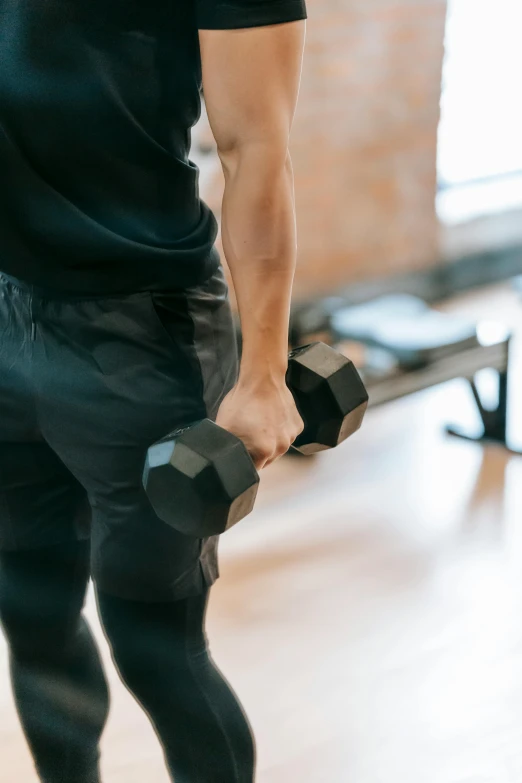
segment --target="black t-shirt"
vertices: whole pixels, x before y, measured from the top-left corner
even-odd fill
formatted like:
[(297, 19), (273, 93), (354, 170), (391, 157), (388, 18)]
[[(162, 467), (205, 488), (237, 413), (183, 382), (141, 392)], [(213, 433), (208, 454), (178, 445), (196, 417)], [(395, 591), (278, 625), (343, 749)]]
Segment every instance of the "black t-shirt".
[(197, 29), (230, 29), (288, 22), (307, 18), (304, 0), (0, 0), (0, 270), (34, 285), (74, 293), (123, 292), (193, 286), (206, 279), (220, 263), (215, 245), (218, 227), (215, 216), (198, 195), (199, 168), (189, 159), (191, 130), (201, 113), (201, 64)]

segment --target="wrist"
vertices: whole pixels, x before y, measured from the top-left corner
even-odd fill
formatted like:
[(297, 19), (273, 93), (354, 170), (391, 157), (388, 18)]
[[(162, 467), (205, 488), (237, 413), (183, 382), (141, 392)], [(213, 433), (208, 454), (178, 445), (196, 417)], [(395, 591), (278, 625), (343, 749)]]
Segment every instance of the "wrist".
[(241, 363), (240, 368), (238, 382), (239, 387), (252, 390), (275, 389), (286, 385), (286, 374), (288, 366), (287, 358), (284, 362), (268, 365), (261, 363), (255, 366), (247, 364)]

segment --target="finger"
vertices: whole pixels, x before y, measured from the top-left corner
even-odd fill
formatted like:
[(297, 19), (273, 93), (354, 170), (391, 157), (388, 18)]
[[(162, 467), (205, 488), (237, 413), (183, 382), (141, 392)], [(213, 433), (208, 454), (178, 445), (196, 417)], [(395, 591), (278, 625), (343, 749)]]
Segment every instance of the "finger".
[(270, 454), (259, 452), (251, 452), (251, 457), (254, 463), (255, 468), (259, 471), (263, 469), (266, 465), (270, 458), (271, 458), (272, 454)]
[(267, 463), (264, 467), (268, 467), (270, 465), (271, 465), (281, 459), (287, 453), (287, 449), (286, 449), (282, 452), (276, 453)]
[(273, 463), (280, 455), (280, 451), (276, 450), (265, 456), (263, 463), (263, 469), (267, 467)]
[(280, 446), (267, 461), (264, 467), (267, 467), (275, 462), (279, 459), (286, 454), (290, 446), (286, 443)]

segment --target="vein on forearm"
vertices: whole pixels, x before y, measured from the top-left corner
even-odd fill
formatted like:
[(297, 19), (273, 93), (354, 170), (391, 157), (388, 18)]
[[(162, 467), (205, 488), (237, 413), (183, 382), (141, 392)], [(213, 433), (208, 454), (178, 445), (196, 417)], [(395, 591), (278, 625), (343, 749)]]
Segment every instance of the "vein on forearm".
[(283, 368), (286, 358), (291, 291), (295, 271), (297, 250), (293, 173), (290, 157), (281, 159), (263, 145), (253, 145), (249, 150), (228, 158), (224, 163), (225, 187), (222, 209), (222, 233), (223, 247), (233, 280), (243, 332), (243, 364), (248, 367), (257, 362)]

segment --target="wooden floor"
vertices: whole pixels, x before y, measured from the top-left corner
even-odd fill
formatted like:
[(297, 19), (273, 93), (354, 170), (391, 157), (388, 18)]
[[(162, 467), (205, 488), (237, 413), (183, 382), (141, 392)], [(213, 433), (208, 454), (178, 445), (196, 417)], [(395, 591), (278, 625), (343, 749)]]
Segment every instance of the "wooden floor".
[[(243, 700), (256, 732), (259, 761), (257, 783), (521, 783), (522, 775), (522, 458), (444, 436), (441, 426), (449, 420), (474, 423), (474, 412), (464, 383), (456, 382), (370, 412), (362, 432), (336, 451), (311, 460), (286, 458), (265, 472), (256, 513), (221, 539), (221, 578), (212, 592), (208, 630), (214, 657)], [(114, 703), (104, 739), (104, 783), (167, 783), (160, 750), (146, 719), (118, 681), (108, 661)], [(5, 648), (0, 641), (0, 783), (35, 783), (31, 763), (16, 719), (8, 687)], [(504, 320), (522, 329), (522, 304), (507, 285), (454, 301), (447, 308)], [(106, 652), (90, 597), (87, 611)], [(522, 399), (522, 381), (514, 380), (512, 398)], [(522, 350), (518, 349), (516, 375), (522, 380)], [(516, 422), (522, 436), (522, 409)]]

